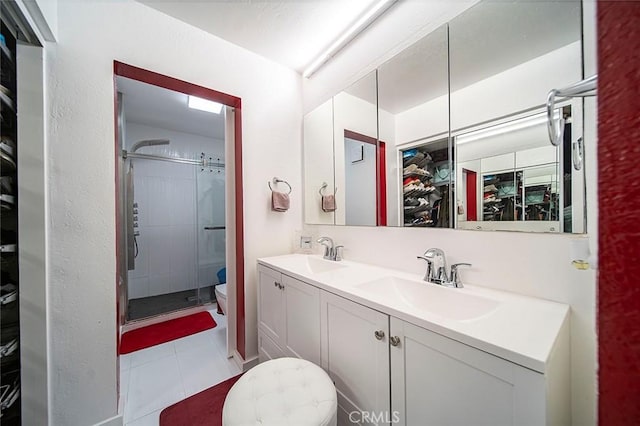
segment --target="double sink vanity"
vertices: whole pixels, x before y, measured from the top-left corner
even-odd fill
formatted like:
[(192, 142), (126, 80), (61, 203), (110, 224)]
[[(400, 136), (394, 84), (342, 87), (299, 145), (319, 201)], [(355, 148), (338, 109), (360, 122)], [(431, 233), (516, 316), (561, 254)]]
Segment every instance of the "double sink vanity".
[(334, 381), (338, 392), (338, 424), (465, 425), (513, 425), (570, 424), (569, 357), (569, 307), (562, 304), (474, 286), (451, 288), (425, 281), (420, 276), (396, 270), (350, 261), (331, 261), (315, 255), (292, 254), (258, 259), (259, 361), (286, 356), (301, 357), (322, 366)]

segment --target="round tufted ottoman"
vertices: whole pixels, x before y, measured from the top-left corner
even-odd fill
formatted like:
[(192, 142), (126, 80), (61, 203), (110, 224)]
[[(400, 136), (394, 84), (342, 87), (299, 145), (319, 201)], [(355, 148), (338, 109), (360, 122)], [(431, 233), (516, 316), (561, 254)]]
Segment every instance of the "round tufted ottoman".
[(337, 425), (337, 399), (335, 386), (323, 369), (308, 361), (295, 358), (281, 358), (264, 362), (246, 372), (233, 386), (229, 392), (224, 403), (222, 417), (222, 426), (250, 426), (258, 425), (283, 426), (312, 426)]

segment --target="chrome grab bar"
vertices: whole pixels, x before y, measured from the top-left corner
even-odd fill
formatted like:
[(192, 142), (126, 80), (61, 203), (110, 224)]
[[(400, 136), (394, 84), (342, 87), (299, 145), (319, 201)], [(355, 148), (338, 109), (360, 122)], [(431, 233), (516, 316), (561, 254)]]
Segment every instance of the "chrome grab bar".
[(562, 143), (565, 120), (560, 116), (559, 120), (554, 120), (554, 114), (556, 97), (564, 98), (579, 97), (595, 96), (597, 88), (597, 74), (588, 78), (574, 84), (561, 89), (553, 89), (548, 93), (546, 106), (547, 112), (547, 126), (550, 140), (553, 146), (558, 146)]

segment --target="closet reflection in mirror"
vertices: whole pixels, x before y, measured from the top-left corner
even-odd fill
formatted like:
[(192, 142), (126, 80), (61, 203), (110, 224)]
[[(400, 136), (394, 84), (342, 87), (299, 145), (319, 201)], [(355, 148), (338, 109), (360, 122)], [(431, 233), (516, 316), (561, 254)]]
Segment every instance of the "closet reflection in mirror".
[(527, 231), (532, 232), (584, 232), (584, 170), (572, 166), (572, 156), (577, 155), (582, 138), (582, 104), (579, 100), (557, 105), (563, 108), (556, 113), (568, 118), (563, 145), (559, 149), (550, 144), (544, 107), (547, 94), (551, 89), (563, 87), (582, 80), (581, 4), (577, 1), (524, 1), (502, 2), (483, 0), (449, 22), (451, 129), (456, 151), (456, 227), (462, 229)]
[[(546, 126), (546, 113), (540, 113), (520, 118), (458, 135), (454, 137), (456, 149), (457, 213), (457, 227), (463, 229), (514, 230), (537, 232), (558, 232), (571, 230), (571, 179), (560, 182), (560, 149), (549, 144)], [(564, 133), (570, 141), (571, 127), (569, 123)]]

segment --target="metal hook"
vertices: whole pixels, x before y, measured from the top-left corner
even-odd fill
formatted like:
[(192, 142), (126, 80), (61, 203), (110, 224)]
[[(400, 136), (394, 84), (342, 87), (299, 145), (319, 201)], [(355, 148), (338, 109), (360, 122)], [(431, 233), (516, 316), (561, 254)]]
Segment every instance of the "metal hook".
[(583, 138), (579, 137), (573, 144), (573, 148), (572, 157), (574, 169), (578, 171), (582, 170), (584, 154), (583, 147)]
[(278, 184), (279, 183), (283, 183), (287, 185), (289, 189), (289, 192), (286, 194), (291, 194), (292, 190), (292, 188), (290, 184), (287, 181), (274, 177), (271, 182), (268, 182), (268, 185), (271, 191), (274, 191), (271, 185), (272, 181), (274, 185)]

